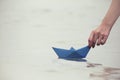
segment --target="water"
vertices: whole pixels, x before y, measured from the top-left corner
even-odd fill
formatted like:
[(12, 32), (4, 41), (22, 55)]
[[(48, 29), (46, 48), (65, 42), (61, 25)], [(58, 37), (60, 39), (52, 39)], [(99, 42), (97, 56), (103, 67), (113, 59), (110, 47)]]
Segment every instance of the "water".
[(77, 49), (87, 45), (87, 40), (91, 31), (99, 25), (107, 10), (109, 6), (111, 1), (107, 0), (106, 1), (102, 0), (74, 0), (37, 0), (1, 0), (0, 3), (0, 80), (57, 80), (95, 80), (120, 80), (120, 65), (119, 60), (120, 54), (120, 45), (118, 44), (120, 40), (120, 36), (118, 35), (120, 31), (119, 27), (120, 25), (120, 18), (116, 23), (113, 28), (107, 42), (104, 46), (96, 47), (95, 49), (91, 49), (85, 61), (73, 61), (58, 59), (57, 56), (52, 49), (52, 47), (58, 47), (68, 49), (72, 46)]

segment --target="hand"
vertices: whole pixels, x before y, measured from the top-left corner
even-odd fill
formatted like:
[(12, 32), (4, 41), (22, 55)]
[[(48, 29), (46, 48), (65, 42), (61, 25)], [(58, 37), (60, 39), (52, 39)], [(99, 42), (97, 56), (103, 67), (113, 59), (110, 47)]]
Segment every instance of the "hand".
[(111, 28), (110, 26), (106, 26), (100, 25), (99, 27), (92, 31), (88, 40), (88, 43), (90, 47), (94, 48), (97, 43), (97, 45), (101, 45), (105, 44), (106, 41), (109, 35)]
[(120, 0), (112, 0), (111, 6), (109, 8), (105, 16), (102, 21), (100, 26), (91, 32), (89, 39), (88, 38), (89, 47), (93, 47), (94, 48), (97, 43), (97, 45), (101, 45), (105, 44), (106, 41), (109, 35), (111, 29), (116, 21), (120, 15), (120, 8), (119, 10), (120, 6)]

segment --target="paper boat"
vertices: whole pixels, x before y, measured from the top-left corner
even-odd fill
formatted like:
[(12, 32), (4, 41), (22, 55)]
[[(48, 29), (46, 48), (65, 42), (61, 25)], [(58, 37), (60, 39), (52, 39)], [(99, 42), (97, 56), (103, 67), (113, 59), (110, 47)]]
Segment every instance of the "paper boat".
[(78, 59), (85, 58), (87, 55), (90, 49), (90, 47), (88, 46), (84, 46), (86, 47), (81, 48), (77, 50), (76, 50), (72, 47), (71, 46), (70, 50), (62, 49), (53, 47), (54, 52), (55, 51), (59, 58), (66, 59)]

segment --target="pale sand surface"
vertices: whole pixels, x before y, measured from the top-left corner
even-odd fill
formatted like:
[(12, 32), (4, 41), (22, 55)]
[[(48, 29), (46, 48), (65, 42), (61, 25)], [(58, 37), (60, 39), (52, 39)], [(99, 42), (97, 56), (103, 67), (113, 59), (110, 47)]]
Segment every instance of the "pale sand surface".
[(107, 10), (110, 4), (111, 0), (0, 0), (0, 80), (120, 80), (120, 44), (119, 46), (120, 36), (119, 34), (120, 30), (120, 19), (117, 21), (112, 30), (106, 45), (98, 47), (91, 49), (86, 59), (86, 62), (76, 61), (70, 61), (58, 59), (56, 55), (52, 49), (52, 47), (58, 47), (68, 49), (72, 46), (77, 49), (87, 45), (87, 40), (91, 31), (99, 25)]

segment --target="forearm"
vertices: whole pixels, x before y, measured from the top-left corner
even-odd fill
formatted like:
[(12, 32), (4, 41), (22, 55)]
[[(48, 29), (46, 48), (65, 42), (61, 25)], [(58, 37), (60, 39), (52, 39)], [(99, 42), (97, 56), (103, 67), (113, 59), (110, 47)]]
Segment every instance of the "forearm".
[(120, 15), (120, 0), (112, 0), (112, 2), (109, 8), (109, 9), (106, 14), (102, 22), (99, 27), (98, 27), (94, 30), (92, 31), (88, 40), (89, 46), (94, 48), (97, 43), (97, 45), (101, 45), (105, 44), (106, 41), (109, 35), (111, 29), (115, 22), (118, 18)]
[(112, 0), (112, 2), (107, 13), (104, 18), (101, 24), (101, 25), (106, 26), (107, 26), (111, 29), (115, 22), (118, 18), (120, 15), (120, 0)]

